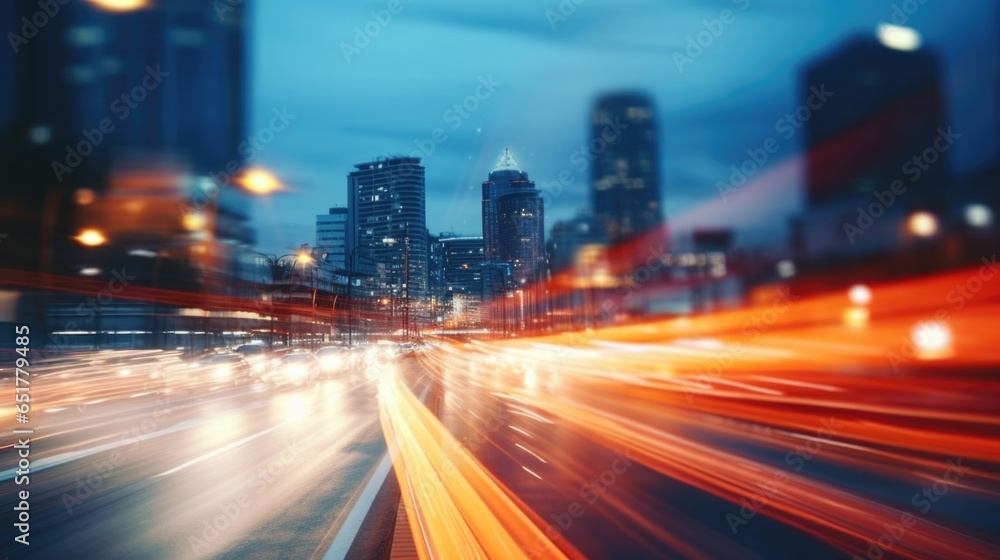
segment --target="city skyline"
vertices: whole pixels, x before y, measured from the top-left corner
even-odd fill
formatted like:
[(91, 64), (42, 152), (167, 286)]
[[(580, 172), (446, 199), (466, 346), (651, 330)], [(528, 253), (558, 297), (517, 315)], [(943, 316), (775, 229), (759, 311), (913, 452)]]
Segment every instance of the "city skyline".
[[(767, 17), (775, 6), (755, 1), (744, 11), (731, 2), (737, 20), (707, 49), (682, 70), (658, 61), (686, 51), (686, 38), (703, 30), (702, 20), (719, 16), (711, 7), (675, 9), (648, 3), (622, 14), (613, 6), (592, 1), (552, 29), (540, 5), (516, 2), (507, 9), (503, 26), (486, 28), (505, 48), (493, 48), (490, 41), (468, 42), (467, 27), (473, 8), (454, 2), (408, 5), (375, 40), (347, 63), (341, 56), (340, 43), (353, 41), (355, 26), (363, 27), (380, 4), (341, 8), (312, 2), (288, 7), (264, 3), (255, 9), (254, 86), (250, 131), (264, 125), (271, 109), (284, 107), (301, 117), (262, 152), (257, 163), (274, 170), (296, 195), (258, 202), (255, 223), (275, 252), (312, 238), (312, 224), (301, 220), (301, 209), (330, 206), (340, 198), (338, 179), (353, 163), (387, 153), (410, 154), (421, 140), (427, 149), (428, 226), (433, 231), (460, 231), (470, 235), (481, 233), (472, 209), (479, 205), (478, 185), (503, 147), (511, 146), (539, 184), (560, 184), (560, 195), (547, 203), (547, 232), (556, 221), (568, 219), (587, 206), (589, 169), (570, 161), (588, 141), (587, 120), (594, 97), (609, 91), (635, 89), (647, 91), (657, 107), (663, 129), (661, 181), (669, 185), (662, 204), (673, 225), (689, 229), (693, 221), (738, 222), (740, 226), (769, 223), (800, 208), (804, 184), (797, 156), (802, 152), (799, 136), (785, 143), (769, 169), (778, 171), (787, 162), (794, 170), (778, 174), (778, 204), (746, 206), (734, 217), (734, 204), (706, 214), (701, 205), (719, 198), (715, 184), (773, 131), (774, 122), (799, 105), (796, 90), (800, 62), (830, 52), (852, 35), (874, 35), (879, 21), (892, 21), (892, 9), (860, 2), (834, 7), (815, 4), (782, 8), (784, 16), (778, 23)], [(941, 54), (947, 118), (974, 140), (955, 147), (953, 162), (959, 172), (973, 171), (996, 151), (995, 84), (978, 70), (998, 66), (996, 50), (978, 48), (983, 44), (996, 45), (991, 17), (962, 21), (948, 7), (927, 4), (905, 21), (923, 34), (924, 46)], [(500, 85), (484, 100), (456, 130), (443, 114), (472, 94), (491, 75)], [(323, 73), (282, 64), (288, 53), (320, 49), (333, 53)], [(763, 34), (782, 38), (788, 50), (746, 45), (742, 39)], [(406, 104), (386, 87), (387, 73), (409, 84)], [(558, 46), (565, 42), (603, 56), (568, 59)], [(352, 108), (333, 122), (318, 110), (331, 103)], [(450, 63), (434, 69), (418, 62), (448, 51)], [(523, 124), (545, 121), (545, 129), (525, 133)], [(654, 29), (644, 21), (667, 21), (668, 30)], [(994, 10), (987, 2), (966, 2), (967, 7)], [(438, 143), (431, 135), (439, 127), (448, 138)], [(631, 30), (628, 40), (613, 32), (625, 26)], [(366, 85), (359, 89), (340, 86), (347, 81)], [(417, 67), (428, 75), (408, 80)], [(405, 61), (385, 58), (406, 51)], [(573, 182), (559, 183), (562, 170)], [(670, 18), (653, 17), (668, 9)], [(327, 37), (318, 45), (311, 37)], [(961, 36), (951, 32), (961, 24)]]

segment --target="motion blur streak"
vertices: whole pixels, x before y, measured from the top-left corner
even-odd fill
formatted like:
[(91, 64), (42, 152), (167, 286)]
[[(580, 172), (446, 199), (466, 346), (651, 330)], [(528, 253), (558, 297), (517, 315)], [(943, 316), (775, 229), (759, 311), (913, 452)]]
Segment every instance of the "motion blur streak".
[[(406, 387), (398, 375), (385, 375), (380, 380), (380, 406), (383, 429), (390, 449), (398, 445), (400, 450), (395, 464), (404, 502), (410, 513), (411, 527), (421, 558), (526, 558), (518, 543), (533, 543), (545, 539), (543, 533), (508, 496), (509, 491), (500, 488), (495, 480), (470, 456)], [(565, 558), (554, 549), (550, 549), (549, 558)], [(446, 449), (454, 449), (457, 454), (453, 458), (446, 455)]]
[[(959, 522), (948, 507), (920, 493), (933, 485), (941, 502), (997, 505), (999, 476), (997, 440), (1000, 354), (988, 333), (1000, 312), (1000, 282), (988, 282), (960, 303), (946, 295), (976, 273), (968, 270), (874, 286), (865, 323), (844, 322), (844, 310), (851, 306), (846, 292), (803, 297), (786, 294), (789, 304), (776, 308), (765, 291), (760, 304), (736, 311), (543, 338), (443, 345), (421, 355), (421, 361), (458, 425), (482, 426), (482, 419), (466, 404), (490, 398), (503, 402), (517, 422), (517, 442), (499, 432), (485, 434), (491, 444), (545, 485), (558, 472), (570, 483), (588, 478), (594, 467), (534, 435), (552, 423), (611, 450), (629, 449), (645, 468), (730, 502), (733, 517), (719, 518), (711, 530), (737, 541), (757, 512), (848, 553), (864, 556), (869, 546), (902, 520), (917, 520), (892, 539), (891, 552), (900, 558), (1000, 558), (1000, 548), (978, 529)], [(449, 546), (501, 558), (530, 542), (529, 518), (544, 529), (548, 512), (522, 510), (530, 500), (512, 500), (499, 474), (468, 455), (482, 452), (454, 445), (457, 440), (397, 377), (383, 378), (381, 410), (386, 437), (402, 449), (397, 467), (413, 527), (429, 557), (451, 557)], [(691, 553), (684, 543), (704, 539), (697, 530), (643, 517), (654, 514), (629, 497), (609, 493), (604, 503), (619, 509), (613, 522), (642, 527), (658, 541), (645, 545), (651, 556), (668, 549)], [(586, 542), (585, 533), (566, 531), (546, 547), (547, 552)], [(457, 475), (445, 476), (445, 448), (459, 450)], [(930, 343), (921, 328), (950, 332), (950, 338)], [(875, 480), (889, 481), (903, 489), (890, 498)], [(488, 539), (486, 533), (499, 526), (503, 538)]]

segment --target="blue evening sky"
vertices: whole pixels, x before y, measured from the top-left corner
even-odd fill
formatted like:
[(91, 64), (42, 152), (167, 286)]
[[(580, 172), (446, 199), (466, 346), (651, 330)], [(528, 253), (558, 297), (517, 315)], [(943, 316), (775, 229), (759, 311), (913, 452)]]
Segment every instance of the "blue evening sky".
[[(423, 159), (427, 170), (427, 211), (429, 231), (480, 234), (480, 185), (505, 147), (511, 147), (521, 165), (540, 186), (566, 170), (573, 179), (546, 207), (546, 228), (586, 207), (589, 171), (570, 159), (588, 140), (588, 112), (596, 94), (615, 89), (643, 89), (653, 97), (659, 113), (664, 202), (667, 218), (676, 228), (733, 225), (752, 232), (773, 229), (800, 206), (799, 136), (788, 140), (740, 199), (722, 202), (715, 184), (769, 137), (777, 137), (775, 122), (799, 104), (799, 70), (805, 62), (829, 51), (854, 34), (872, 34), (880, 21), (892, 21), (895, 6), (912, 10), (906, 21), (942, 59), (947, 103), (946, 118), (963, 137), (956, 145), (951, 162), (958, 172), (974, 169), (998, 155), (1000, 43), (996, 37), (999, 20), (996, 0), (630, 0), (562, 0), (400, 0), (401, 10), (384, 26), (375, 23), (371, 11), (386, 10), (390, 0), (335, 2), (327, 0), (260, 0), (253, 5), (250, 133), (267, 124), (272, 109), (285, 107), (297, 117), (253, 162), (273, 170), (292, 190), (257, 203), (255, 218), (261, 249), (272, 253), (314, 241), (314, 215), (346, 203), (346, 177), (354, 164), (384, 155), (414, 153), (420, 140), (434, 152)], [(733, 16), (703, 52), (679, 69), (673, 54), (684, 54), (688, 42), (728, 8)], [(500, 83), (466, 118), (448, 110), (476, 93), (480, 78)], [(342, 51), (366, 25), (378, 35), (348, 58)], [(576, 9), (563, 20), (552, 19), (561, 6)], [(448, 136), (440, 143), (430, 137), (438, 127)]]

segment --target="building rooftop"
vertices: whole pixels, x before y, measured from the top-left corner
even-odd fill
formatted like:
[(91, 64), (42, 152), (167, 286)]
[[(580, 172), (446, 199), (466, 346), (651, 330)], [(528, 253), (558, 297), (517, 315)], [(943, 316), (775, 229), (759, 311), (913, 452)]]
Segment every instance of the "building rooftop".
[(501, 155), (501, 156), (497, 163), (493, 169), (494, 172), (498, 171), (511, 170), (520, 172), (521, 170), (509, 148), (505, 148)]

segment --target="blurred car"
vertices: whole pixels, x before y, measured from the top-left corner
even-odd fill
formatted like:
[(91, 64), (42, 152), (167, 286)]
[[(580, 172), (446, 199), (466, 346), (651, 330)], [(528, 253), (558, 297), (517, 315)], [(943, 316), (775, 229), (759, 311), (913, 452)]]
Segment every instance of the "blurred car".
[(212, 354), (192, 363), (192, 374), (189, 379), (195, 387), (206, 387), (210, 389), (235, 386), (247, 383), (251, 380), (251, 365), (242, 355), (230, 352)]
[(250, 365), (253, 374), (258, 377), (262, 377), (269, 368), (272, 359), (269, 355), (267, 346), (262, 343), (253, 342), (240, 345), (235, 348), (234, 352), (244, 357)]
[(321, 348), (316, 351), (316, 356), (319, 362), (321, 373), (328, 378), (338, 372), (344, 372), (349, 370), (351, 366), (349, 356), (343, 347), (330, 346)]
[(313, 352), (305, 351), (294, 351), (283, 354), (277, 362), (271, 373), (270, 377), (276, 384), (307, 385), (312, 384), (318, 379), (320, 372), (320, 364)]

